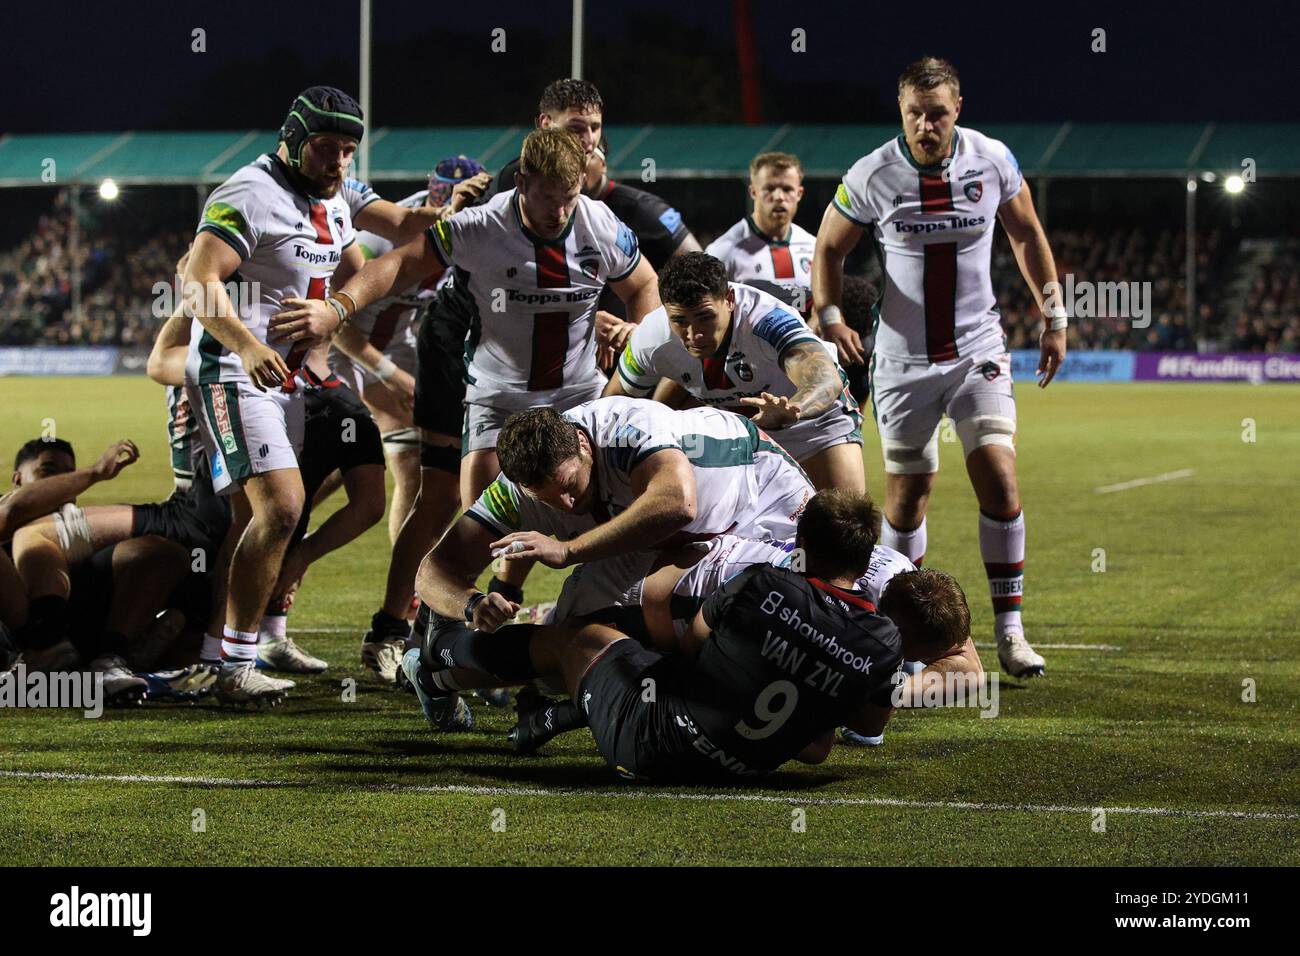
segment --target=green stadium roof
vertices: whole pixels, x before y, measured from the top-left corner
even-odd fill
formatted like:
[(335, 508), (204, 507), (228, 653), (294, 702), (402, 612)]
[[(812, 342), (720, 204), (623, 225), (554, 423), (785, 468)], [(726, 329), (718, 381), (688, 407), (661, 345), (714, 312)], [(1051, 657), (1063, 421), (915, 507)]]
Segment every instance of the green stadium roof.
[[(1243, 160), (1254, 159), (1259, 178), (1300, 176), (1300, 124), (982, 124), (979, 129), (1008, 143), (1026, 173), (1036, 176), (1089, 177), (1181, 176), (1206, 170), (1224, 173), (1242, 169)], [(74, 182), (91, 183), (110, 177), (122, 183), (151, 184), (218, 183), (259, 154), (275, 147), (276, 131), (236, 130), (221, 132), (128, 132), (113, 134), (17, 134), (0, 137), (0, 186), (34, 186)], [(639, 178), (648, 158), (655, 161), (655, 176), (665, 178), (745, 176), (750, 159), (760, 151), (776, 149), (798, 153), (810, 177), (839, 177), (855, 160), (898, 133), (894, 125), (802, 125), (702, 126), (610, 126), (612, 175)], [(379, 128), (370, 137), (370, 180), (422, 179), (438, 158), (464, 153), (496, 169), (517, 152), (527, 127)]]

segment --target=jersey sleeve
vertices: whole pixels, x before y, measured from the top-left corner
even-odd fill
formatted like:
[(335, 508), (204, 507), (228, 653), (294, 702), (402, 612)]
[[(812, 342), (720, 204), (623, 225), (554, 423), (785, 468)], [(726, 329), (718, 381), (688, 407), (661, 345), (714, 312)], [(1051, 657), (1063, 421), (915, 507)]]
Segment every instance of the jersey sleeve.
[(717, 238), (704, 249), (706, 253), (722, 262), (726, 268), (728, 279), (735, 279), (735, 271), (733, 267), (732, 254), (735, 244), (724, 234)]
[(602, 203), (589, 200), (592, 217), (592, 223), (606, 268), (607, 282), (616, 282), (628, 277), (640, 262), (641, 254), (637, 234)]
[(645, 254), (657, 268), (667, 261), (690, 233), (680, 212), (653, 194), (643, 192), (638, 196), (637, 219), (633, 224), (639, 241)]
[(705, 622), (711, 631), (717, 631), (738, 605), (741, 609), (757, 604), (762, 605), (762, 598), (755, 595), (762, 590), (762, 577), (770, 568), (766, 565), (753, 565), (730, 579), (722, 587), (715, 590), (706, 598), (702, 608)]
[(1005, 203), (1014, 198), (1022, 190), (1024, 178), (1018, 163), (1009, 147), (998, 141), (994, 146), (994, 154), (1002, 157), (995, 160), (995, 167), (998, 173), (1001, 192), (1001, 203)]
[(754, 335), (769, 345), (775, 352), (779, 361), (790, 347), (800, 342), (809, 342), (820, 345), (820, 340), (797, 314), (782, 307), (775, 306), (754, 323)]
[(654, 368), (654, 354), (666, 340), (666, 313), (662, 306), (644, 318), (634, 331), (623, 351), (618, 364), (618, 372), (624, 391), (635, 397), (646, 397), (653, 391), (662, 375)]
[(862, 157), (846, 173), (836, 191), (833, 204), (839, 212), (860, 227), (869, 228), (877, 217), (871, 207), (867, 193), (867, 182), (869, 171), (868, 157)]
[(451, 217), (437, 221), (427, 230), (426, 234), (437, 256), (444, 267), (448, 269), (457, 264), (458, 258), (464, 256), (468, 244), (472, 242), (475, 225), (481, 220), (482, 214), (478, 206), (460, 211)]
[(468, 517), (479, 522), (492, 531), (504, 535), (523, 530), (534, 530), (525, 528), (521, 511), (521, 493), (515, 484), (502, 474), (497, 477), (483, 492), (466, 513)]
[(227, 243), (239, 254), (241, 261), (249, 258), (257, 247), (260, 232), (265, 218), (266, 206), (254, 182), (250, 180), (227, 181), (212, 192), (205, 204), (198, 232), (210, 232)]
[(340, 196), (348, 206), (353, 219), (368, 205), (382, 198), (367, 184), (353, 178), (345, 178), (340, 192)]

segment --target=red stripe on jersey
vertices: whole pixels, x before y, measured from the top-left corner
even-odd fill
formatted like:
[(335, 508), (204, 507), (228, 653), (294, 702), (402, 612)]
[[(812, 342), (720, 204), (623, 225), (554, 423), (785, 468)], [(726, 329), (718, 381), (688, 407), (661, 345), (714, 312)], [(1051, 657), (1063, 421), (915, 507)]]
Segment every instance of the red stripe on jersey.
[(535, 244), (538, 288), (551, 288), (566, 287), (570, 284), (564, 248), (550, 245)]
[[(294, 343), (289, 353), (285, 358), (285, 362), (290, 372), (295, 374), (301, 367), (311, 349), (300, 341)], [(323, 277), (314, 277), (309, 280), (308, 289), (305, 298), (310, 299), (324, 299), (327, 279)], [(284, 392), (293, 392), (296, 388), (296, 378), (292, 375), (280, 386)], [(324, 209), (323, 204), (315, 204), (313, 208), (313, 223), (315, 219), (315, 208)]]
[(809, 576), (807, 579), (812, 585), (825, 592), (833, 595), (853, 605), (874, 613), (878, 610), (876, 606), (870, 601), (860, 596), (830, 584), (820, 579)]
[(795, 278), (792, 256), (789, 247), (784, 245), (770, 245), (770, 249), (774, 272), (774, 277), (778, 279)]
[(958, 357), (955, 341), (955, 304), (957, 288), (957, 243), (932, 243), (924, 246), (924, 274), (923, 285), (927, 354), (931, 362), (947, 361)]
[(562, 385), (565, 360), (568, 348), (570, 317), (567, 312), (535, 313), (532, 341), (532, 359), (527, 390), (546, 390), (558, 388)]
[(920, 174), (920, 182), (921, 208), (922, 213), (936, 213), (953, 211), (954, 207), (952, 200), (950, 183), (940, 175)]
[(703, 367), (705, 384), (706, 388), (715, 390), (732, 389), (735, 385), (727, 374), (725, 358), (705, 357), (701, 359)]
[(396, 302), (382, 311), (376, 318), (375, 324), (368, 340), (371, 345), (381, 350), (390, 342), (394, 334), (397, 323), (408, 307)]
[(325, 204), (314, 200), (311, 204), (310, 220), (315, 231), (317, 242), (329, 245), (334, 244), (334, 239), (329, 227), (327, 216), (327, 210)]

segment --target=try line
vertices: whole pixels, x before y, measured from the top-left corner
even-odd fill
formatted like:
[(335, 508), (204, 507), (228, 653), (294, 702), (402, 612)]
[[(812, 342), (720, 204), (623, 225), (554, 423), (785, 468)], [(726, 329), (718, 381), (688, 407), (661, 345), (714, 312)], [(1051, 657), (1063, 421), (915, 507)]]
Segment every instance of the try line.
[[(391, 785), (352, 785), (347, 788), (383, 792), (442, 794), (462, 794), (474, 796), (609, 799), (652, 799), (697, 802), (729, 802), (821, 806), (890, 807), (914, 809), (963, 810), (981, 812), (1071, 813), (1091, 815), (1100, 809), (1107, 814), (1151, 816), (1173, 818), (1207, 818), (1279, 821), (1300, 820), (1300, 813), (1261, 811), (1193, 809), (1154, 807), (1104, 807), (1069, 805), (919, 800), (883, 797), (828, 797), (805, 793), (778, 795), (747, 793), (719, 793), (648, 789), (615, 789), (607, 790), (483, 786), (477, 785)], [(128, 774), (100, 774), (77, 772), (0, 770), (0, 778), (9, 778), (75, 782), (100, 782), (189, 785), (243, 788), (312, 788), (307, 782), (213, 777)]]

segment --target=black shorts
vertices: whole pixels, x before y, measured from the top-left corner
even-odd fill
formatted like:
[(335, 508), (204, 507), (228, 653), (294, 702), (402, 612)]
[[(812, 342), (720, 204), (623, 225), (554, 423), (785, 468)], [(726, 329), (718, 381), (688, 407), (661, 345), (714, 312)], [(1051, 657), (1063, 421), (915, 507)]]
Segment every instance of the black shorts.
[(577, 686), (577, 701), (583, 709), (601, 755), (624, 779), (659, 782), (700, 780), (710, 775), (710, 768), (692, 748), (698, 733), (684, 699), (675, 693), (677, 662), (628, 638), (612, 643), (589, 667)]
[(177, 543), (190, 550), (203, 549), (214, 558), (233, 522), (229, 498), (216, 495), (211, 485), (211, 473), (205, 453), (200, 452), (195, 464), (194, 475), (190, 488), (183, 492), (176, 492), (164, 502), (133, 506), (132, 537), (155, 535)]
[(299, 465), (308, 503), (330, 474), (337, 469), (344, 473), (363, 465), (384, 465), (385, 461), (381, 434), (364, 402), (345, 384), (333, 374), (318, 386), (305, 389), (305, 421), (303, 449), (299, 459)]
[(460, 298), (445, 287), (423, 311), (417, 338), (417, 366), (413, 417), (415, 426), (459, 440), (463, 428), (466, 387), (464, 358), (466, 337), (472, 324), (472, 312)]

